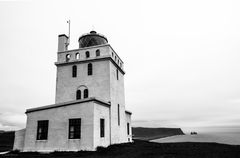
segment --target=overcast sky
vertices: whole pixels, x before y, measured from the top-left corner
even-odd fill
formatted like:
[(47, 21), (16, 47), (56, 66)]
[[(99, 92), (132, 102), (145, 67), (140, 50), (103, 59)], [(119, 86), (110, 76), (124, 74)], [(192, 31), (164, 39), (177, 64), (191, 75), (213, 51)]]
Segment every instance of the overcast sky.
[(158, 0), (132, 1), (128, 0), (114, 1), (71, 0), (67, 1), (0, 1), (0, 48), (1, 62), (0, 69), (0, 130), (13, 130), (25, 127), (26, 117), (24, 113), (27, 108), (37, 107), (54, 103), (55, 93), (56, 68), (54, 63), (57, 59), (57, 38), (59, 34), (68, 33), (67, 19), (71, 19), (71, 38), (70, 49), (78, 49), (78, 37), (94, 29), (107, 37), (110, 44), (122, 59), (125, 65), (125, 82), (126, 108), (134, 113), (132, 117), (135, 126), (181, 127), (185, 129), (203, 126), (240, 126), (240, 120), (240, 0), (234, 0)]

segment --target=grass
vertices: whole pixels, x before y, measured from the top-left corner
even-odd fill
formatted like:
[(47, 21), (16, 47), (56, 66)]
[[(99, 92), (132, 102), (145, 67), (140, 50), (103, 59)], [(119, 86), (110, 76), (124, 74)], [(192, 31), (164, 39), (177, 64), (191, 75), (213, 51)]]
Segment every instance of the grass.
[(170, 136), (179, 135), (184, 135), (184, 134), (180, 128), (153, 128), (137, 127), (133, 127), (132, 130), (134, 137), (134, 138), (144, 140), (151, 140), (155, 139), (162, 138)]
[(8, 132), (6, 132), (0, 133), (0, 152), (7, 151), (8, 151), (8, 150), (13, 148), (14, 136), (14, 132), (12, 131)]
[(134, 143), (129, 143), (114, 145), (112, 145), (106, 148), (101, 147), (100, 146), (96, 152), (87, 151), (71, 152), (55, 152), (48, 154), (43, 154), (35, 152), (21, 153), (13, 152), (3, 155), (3, 157), (20, 158), (33, 158), (31, 157), (38, 158), (79, 158), (77, 157), (86, 158), (144, 158), (240, 158), (240, 146), (227, 145), (214, 143), (163, 143), (165, 144), (156, 143), (140, 140), (135, 140)]

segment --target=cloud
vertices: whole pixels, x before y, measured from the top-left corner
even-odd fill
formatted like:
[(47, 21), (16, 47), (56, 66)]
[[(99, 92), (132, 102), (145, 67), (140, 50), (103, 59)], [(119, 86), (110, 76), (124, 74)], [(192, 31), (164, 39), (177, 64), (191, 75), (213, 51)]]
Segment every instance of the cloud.
[(16, 113), (6, 112), (4, 113), (0, 113), (0, 130), (17, 130), (23, 128), (24, 128), (26, 117), (24, 115)]

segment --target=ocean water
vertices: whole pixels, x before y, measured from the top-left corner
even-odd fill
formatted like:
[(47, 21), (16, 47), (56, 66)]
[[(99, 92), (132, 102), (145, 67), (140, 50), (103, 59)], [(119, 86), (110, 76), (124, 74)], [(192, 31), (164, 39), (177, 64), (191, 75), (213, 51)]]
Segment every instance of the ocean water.
[(209, 133), (206, 133), (194, 135), (187, 134), (185, 135), (180, 135), (163, 138), (152, 140), (154, 142), (165, 143), (182, 142), (212, 142), (224, 144), (235, 145), (240, 145), (240, 134), (238, 133), (222, 132), (218, 132), (214, 133), (213, 132)]

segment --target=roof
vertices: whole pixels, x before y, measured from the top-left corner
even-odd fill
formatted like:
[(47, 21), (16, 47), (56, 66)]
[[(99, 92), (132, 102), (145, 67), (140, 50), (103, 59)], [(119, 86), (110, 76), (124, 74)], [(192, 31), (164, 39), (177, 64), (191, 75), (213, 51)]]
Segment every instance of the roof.
[(125, 113), (127, 113), (131, 115), (133, 113), (127, 110), (125, 110)]
[(88, 102), (92, 102), (93, 101), (98, 103), (104, 106), (109, 107), (110, 107), (110, 103), (108, 103), (99, 99), (97, 99), (93, 97), (89, 98), (83, 99), (80, 100), (77, 100), (66, 102), (55, 104), (48, 105), (34, 108), (28, 109), (27, 109), (25, 113), (27, 114), (28, 113), (38, 111), (50, 109), (55, 108), (66, 106), (68, 106), (76, 104)]
[(91, 31), (90, 33), (85, 34), (80, 37), (78, 41), (79, 41), (79, 48), (89, 47), (98, 45), (107, 44), (108, 42), (107, 38), (104, 36), (100, 34), (95, 31)]

